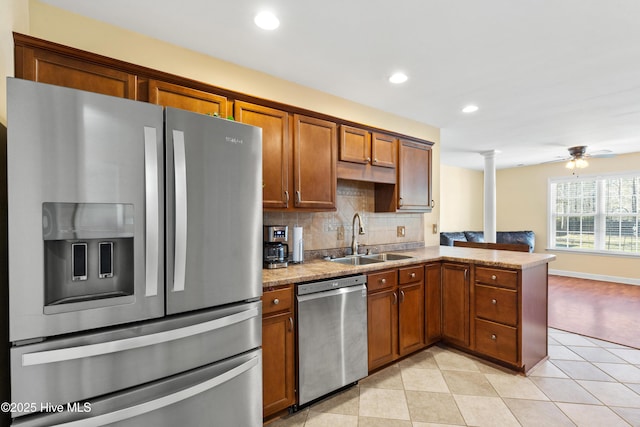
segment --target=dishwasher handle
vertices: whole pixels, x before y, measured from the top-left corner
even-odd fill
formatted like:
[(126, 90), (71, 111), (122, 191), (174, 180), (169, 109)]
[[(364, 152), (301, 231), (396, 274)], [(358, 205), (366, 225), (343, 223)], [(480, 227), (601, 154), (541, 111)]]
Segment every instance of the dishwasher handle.
[(346, 287), (324, 291), (320, 292), (297, 296), (297, 302), (302, 303), (315, 300), (320, 298), (324, 298), (334, 296), (358, 292), (362, 292), (362, 296), (366, 298), (367, 294), (367, 289), (365, 284), (357, 285), (356, 286)]

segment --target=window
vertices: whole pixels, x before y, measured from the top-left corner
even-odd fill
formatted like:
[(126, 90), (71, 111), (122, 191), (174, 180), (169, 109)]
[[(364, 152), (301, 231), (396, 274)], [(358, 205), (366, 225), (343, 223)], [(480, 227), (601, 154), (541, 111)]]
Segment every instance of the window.
[(565, 179), (551, 179), (549, 183), (550, 206), (549, 224), (550, 248), (633, 254), (640, 255), (640, 241), (639, 237), (640, 223), (640, 172), (631, 174), (585, 177)]

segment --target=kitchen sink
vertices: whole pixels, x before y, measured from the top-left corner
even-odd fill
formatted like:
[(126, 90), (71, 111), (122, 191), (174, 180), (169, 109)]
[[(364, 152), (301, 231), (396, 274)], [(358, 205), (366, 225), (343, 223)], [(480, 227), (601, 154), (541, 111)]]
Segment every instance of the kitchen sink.
[(408, 259), (414, 258), (412, 256), (404, 255), (389, 253), (381, 253), (379, 254), (365, 255), (361, 256), (368, 259), (377, 260), (378, 262), (393, 261)]
[(335, 262), (343, 264), (354, 265), (363, 265), (379, 263), (385, 261), (371, 258), (367, 258), (363, 256), (348, 256), (344, 257), (331, 259), (331, 262)]
[(331, 259), (331, 261), (343, 264), (354, 265), (363, 265), (379, 263), (390, 261), (409, 259), (413, 258), (412, 256), (395, 254), (389, 253), (381, 253), (379, 254), (348, 256), (337, 258)]

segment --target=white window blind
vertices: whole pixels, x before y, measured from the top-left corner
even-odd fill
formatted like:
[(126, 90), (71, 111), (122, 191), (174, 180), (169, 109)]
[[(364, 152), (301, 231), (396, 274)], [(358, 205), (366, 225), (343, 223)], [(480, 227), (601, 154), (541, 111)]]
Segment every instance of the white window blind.
[(640, 241), (639, 237), (640, 221), (640, 172), (631, 174), (573, 178), (569, 179), (551, 179), (549, 191), (550, 198), (549, 231), (550, 248), (634, 254), (640, 254)]

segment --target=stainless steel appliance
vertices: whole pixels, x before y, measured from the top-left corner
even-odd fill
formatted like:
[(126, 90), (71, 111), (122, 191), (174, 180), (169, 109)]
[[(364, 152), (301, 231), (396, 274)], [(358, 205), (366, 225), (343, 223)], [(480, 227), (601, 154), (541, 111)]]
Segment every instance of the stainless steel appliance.
[(264, 268), (272, 269), (277, 268), (283, 268), (288, 266), (288, 261), (289, 253), (287, 241), (288, 241), (288, 226), (274, 225), (269, 226), (264, 226), (263, 233), (263, 264)]
[[(78, 421), (78, 425), (158, 426), (203, 425), (214, 415), (226, 425), (261, 425), (261, 266), (260, 262), (261, 186), (261, 129), (230, 121), (134, 101), (10, 78), (8, 85), (9, 312), (10, 316), (11, 399), (16, 402), (32, 402), (37, 405), (12, 414), (14, 425), (36, 426)], [(39, 404), (66, 405), (62, 411), (51, 411)], [(76, 410), (78, 402), (89, 404), (90, 412)]]
[(368, 375), (367, 316), (367, 299), (366, 276), (361, 275), (301, 284), (296, 287), (296, 297), (298, 320), (298, 332), (299, 405), (304, 405), (331, 392), (358, 381)]

